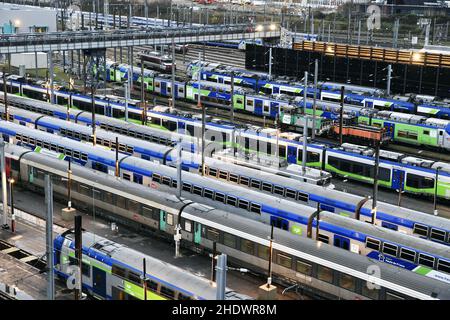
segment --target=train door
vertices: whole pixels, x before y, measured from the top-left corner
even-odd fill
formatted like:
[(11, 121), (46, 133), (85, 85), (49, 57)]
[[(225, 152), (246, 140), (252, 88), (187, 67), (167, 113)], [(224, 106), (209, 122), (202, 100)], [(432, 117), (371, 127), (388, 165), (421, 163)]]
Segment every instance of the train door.
[(280, 106), (278, 102), (271, 102), (270, 105), (270, 116), (274, 117), (275, 119), (276, 117), (276, 116), (279, 112), (279, 110)]
[(166, 229), (166, 219), (167, 215), (165, 211), (164, 210), (160, 210), (160, 221), (159, 226), (161, 231), (165, 231)]
[(294, 165), (297, 161), (297, 148), (294, 146), (288, 146), (288, 148), (287, 159), (288, 163), (293, 163)]
[(143, 176), (139, 174), (134, 173), (133, 177), (133, 181), (134, 183), (143, 184)]
[(438, 146), (440, 147), (444, 147), (444, 130), (440, 129), (439, 131), (438, 129)]
[(93, 275), (93, 292), (98, 295), (104, 297), (106, 296), (106, 272), (94, 266), (92, 267)]
[(280, 92), (280, 87), (278, 87), (274, 85), (272, 87), (272, 94), (279, 94)]
[(384, 126), (386, 129), (386, 131), (389, 135), (392, 140), (394, 138), (395, 130), (395, 123), (384, 122)]
[(163, 81), (161, 81), (161, 95), (166, 96), (167, 94), (167, 83)]
[(277, 228), (284, 230), (288, 230), (289, 226), (289, 224), (288, 220), (277, 217), (271, 216), (270, 219), (270, 224)]
[(197, 222), (194, 222), (194, 243), (199, 244), (200, 244), (201, 240), (201, 224)]
[(263, 103), (264, 102), (260, 99), (255, 99), (255, 101), (254, 114), (258, 115), (262, 115)]
[(373, 101), (374, 100), (367, 100), (366, 98), (365, 103), (365, 108), (373, 109), (374, 106)]
[(397, 190), (404, 189), (404, 183), (405, 171), (397, 169), (393, 169), (392, 180), (392, 189)]
[(334, 235), (334, 246), (347, 250), (350, 250), (350, 241), (349, 239), (338, 235)]

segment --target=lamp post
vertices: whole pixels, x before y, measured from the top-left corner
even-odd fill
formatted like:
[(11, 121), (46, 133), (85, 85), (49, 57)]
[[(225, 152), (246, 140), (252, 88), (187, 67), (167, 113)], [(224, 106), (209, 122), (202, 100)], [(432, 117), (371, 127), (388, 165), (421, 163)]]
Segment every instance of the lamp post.
[(13, 186), (15, 182), (14, 178), (10, 177), (8, 180), (9, 185), (9, 189), (10, 193), (9, 196), (11, 212), (11, 230), (14, 234), (15, 230), (15, 220), (14, 205), (13, 190)]
[(436, 170), (435, 180), (434, 197), (434, 208), (433, 212), (436, 217), (438, 215), (437, 204), (437, 197), (438, 185), (439, 171), (441, 168), (442, 167), (437, 167)]

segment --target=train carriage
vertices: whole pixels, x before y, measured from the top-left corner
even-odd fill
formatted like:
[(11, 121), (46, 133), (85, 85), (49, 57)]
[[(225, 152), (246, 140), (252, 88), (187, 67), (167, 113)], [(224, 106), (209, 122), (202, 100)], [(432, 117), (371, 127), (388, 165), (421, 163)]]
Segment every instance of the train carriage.
[[(92, 194), (96, 194), (96, 214), (102, 215), (108, 218), (140, 229), (147, 225), (147, 221), (154, 221), (146, 230), (153, 230), (172, 239), (175, 224), (181, 223), (182, 245), (208, 251), (212, 250), (213, 242), (217, 242), (217, 250), (227, 254), (231, 260), (258, 272), (264, 273), (267, 265), (270, 227), (259, 223), (251, 223), (249, 219), (192, 203), (181, 211), (170, 209), (182, 203), (172, 195), (155, 190), (150, 190), (134, 187), (132, 183), (96, 172), (74, 166), (73, 179), (73, 195), (76, 206), (87, 207), (88, 212), (92, 204)], [(320, 243), (275, 229), (274, 235), (277, 240), (273, 246), (273, 274), (275, 279), (284, 283), (301, 283), (309, 292), (321, 297), (355, 299), (449, 299), (448, 284), (443, 282), (380, 262), (376, 259), (367, 258)], [(62, 180), (66, 174), (66, 166), (60, 162), (49, 164), (56, 160), (33, 153), (15, 152), (15, 159), (20, 161), (20, 172), (22, 181), (29, 182), (28, 186), (33, 187), (36, 183), (42, 188), (44, 174), (51, 171), (55, 194), (65, 197), (66, 182)], [(369, 279), (366, 267), (376, 264), (381, 272), (370, 279), (381, 286), (375, 291), (363, 287)], [(37, 168), (36, 175), (30, 176), (33, 168)], [(128, 216), (120, 216), (131, 211), (135, 213)], [(107, 208), (113, 204), (115, 209), (111, 211)], [(303, 249), (298, 251), (298, 244)]]

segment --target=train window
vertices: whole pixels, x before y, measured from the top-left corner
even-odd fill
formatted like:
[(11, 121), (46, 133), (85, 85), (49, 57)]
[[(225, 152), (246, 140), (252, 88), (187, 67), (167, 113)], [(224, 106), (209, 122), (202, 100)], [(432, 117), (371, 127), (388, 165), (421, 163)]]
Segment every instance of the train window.
[(159, 174), (155, 173), (153, 173), (152, 176), (152, 180), (158, 183), (162, 182), (161, 181), (161, 176)]
[(122, 177), (123, 179), (129, 181), (131, 180), (130, 174), (124, 173), (123, 172)]
[(286, 188), (286, 197), (289, 198), (296, 199), (296, 191), (288, 188)]
[(236, 206), (237, 202), (237, 201), (236, 197), (231, 196), (227, 196), (227, 204), (232, 206)]
[(190, 300), (192, 299), (188, 296), (181, 293), (179, 293), (178, 296), (177, 300), (183, 301)]
[(260, 204), (252, 203), (251, 204), (250, 211), (258, 214), (261, 214), (261, 206)]
[(57, 148), (59, 153), (64, 153), (64, 147), (61, 146), (57, 146), (59, 147)]
[[(50, 149), (50, 145), (49, 143), (44, 141), (43, 144), (44, 148), (46, 149)], [(24, 137), (24, 141), (23, 139), (24, 142), (28, 142), (28, 137)]]
[[(375, 285), (371, 283), (367, 282), (362, 284), (362, 295), (371, 299), (375, 300), (379, 300), (380, 291), (381, 290), (374, 287)], [(370, 283), (370, 288), (369, 286)]]
[(80, 152), (78, 151), (73, 151), (73, 157), (77, 159), (81, 158), (80, 157)]
[(80, 183), (79, 193), (80, 193), (87, 196), (91, 196), (90, 189), (90, 187), (86, 185)]
[(311, 275), (312, 273), (312, 265), (302, 261), (297, 260), (296, 263), (296, 271), (303, 274), (307, 275)]
[(417, 188), (415, 189), (430, 188), (434, 188), (434, 180), (433, 178), (425, 177), (409, 173), (407, 175), (406, 184), (408, 187)]
[(183, 182), (183, 190), (189, 192), (191, 192), (192, 185), (189, 183), (187, 183)]
[(279, 157), (284, 158), (286, 157), (286, 146), (280, 145), (279, 148)]
[(442, 271), (450, 274), (450, 261), (446, 261), (441, 259), (438, 260), (437, 269), (438, 271)]
[(254, 255), (254, 244), (252, 241), (244, 239), (241, 238), (240, 243), (240, 250), (245, 253), (252, 255)]
[(215, 192), (215, 195), (214, 200), (217, 201), (224, 203), (225, 199), (225, 195), (224, 194), (219, 192)]
[(122, 278), (125, 278), (126, 269), (125, 269), (114, 264), (113, 263), (111, 273), (114, 275), (118, 276)]
[(134, 152), (134, 148), (130, 146), (127, 146), (126, 148), (126, 152), (129, 153), (133, 153)]
[(249, 186), (249, 178), (241, 176), (240, 176), (239, 180), (239, 184), (247, 186)]
[(171, 187), (173, 188), (177, 188), (177, 180), (173, 179), (171, 183)]
[(353, 277), (349, 275), (342, 273), (340, 273), (339, 278), (339, 285), (340, 287), (354, 292), (356, 288), (356, 279)]
[(221, 170), (219, 170), (219, 178), (222, 179), (227, 180), (228, 178), (228, 172)]
[(275, 185), (274, 188), (274, 189), (273, 193), (276, 194), (283, 196), (284, 194), (284, 188), (280, 186)]
[(317, 273), (317, 277), (318, 279), (326, 282), (331, 283), (333, 282), (333, 269), (329, 268), (324, 266), (318, 265)]
[(329, 242), (329, 236), (325, 235), (319, 233), (317, 240), (328, 244)]
[[(37, 144), (36, 143), (36, 140), (35, 139), (30, 137), (29, 139), (29, 143), (33, 145)], [(53, 149), (53, 144), (51, 150), (56, 151), (58, 150), (56, 150), (56, 146), (55, 144), (55, 149)]]
[(309, 195), (304, 193), (298, 192), (297, 200), (305, 202), (308, 202), (309, 198)]
[(277, 254), (277, 264), (278, 264), (284, 267), (291, 269), (292, 267), (292, 258), (283, 254)]
[(380, 251), (380, 242), (379, 240), (367, 237), (366, 240), (366, 247), (372, 249), (377, 250), (375, 251)]
[(166, 176), (163, 176), (162, 179), (162, 184), (165, 185), (170, 186), (171, 184), (171, 178)]
[(409, 249), (403, 248), (401, 248), (400, 251), (400, 258), (413, 262), (415, 261), (416, 253), (415, 251)]
[(245, 210), (249, 210), (249, 202), (245, 200), (239, 199), (238, 202), (238, 207)]
[(141, 278), (139, 274), (128, 270), (128, 275), (127, 273), (126, 279), (136, 284), (140, 285), (141, 283)]
[(209, 175), (213, 177), (217, 177), (217, 169), (213, 168), (209, 168), (208, 173)]
[(408, 139), (417, 140), (418, 137), (417, 132), (407, 131), (399, 130), (397, 135), (399, 136), (397, 137)]
[(445, 231), (433, 228), (431, 228), (431, 232), (430, 237), (431, 239), (440, 241), (445, 242), (446, 236), (446, 235)]
[(121, 208), (126, 209), (126, 198), (122, 197), (123, 196), (116, 195), (116, 206), (120, 207)]
[(251, 179), (251, 187), (253, 188), (260, 189), (261, 185), (261, 181), (255, 179)]
[(239, 179), (239, 176), (237, 174), (231, 173), (230, 174), (230, 181), (236, 183), (238, 183)]
[(207, 228), (207, 232), (206, 235), (207, 239), (211, 240), (212, 241), (218, 242), (219, 240), (219, 232), (212, 228)]
[(388, 243), (384, 242), (386, 243), (383, 243), (383, 253), (388, 254), (393, 256), (397, 256), (398, 247), (395, 245)]
[(413, 233), (424, 236), (427, 236), (428, 234), (428, 228), (427, 226), (416, 223), (414, 224)]
[(418, 263), (425, 266), (432, 268), (434, 267), (434, 262), (435, 258), (431, 256), (425, 254), (419, 253), (419, 256)]
[(224, 233), (223, 236), (223, 241), (224, 245), (225, 245), (232, 248), (236, 248), (236, 236), (233, 235), (228, 233)]
[(170, 299), (174, 299), (174, 297), (175, 291), (171, 289), (164, 286), (161, 286), (161, 288), (160, 293), (164, 296), (169, 298)]
[(91, 272), (90, 265), (89, 265), (86, 263), (82, 262), (82, 275), (90, 278), (91, 276)]
[(193, 186), (193, 192), (191, 193), (201, 196), (202, 194), (202, 188), (198, 186), (193, 185), (195, 186)]
[(147, 286), (147, 288), (151, 290), (152, 291), (156, 292), (158, 287), (158, 283), (154, 281), (150, 280), (149, 279)]
[(263, 259), (268, 260), (269, 258), (269, 247), (258, 244), (257, 247), (257, 253), (258, 257)]
[(136, 202), (137, 201), (129, 200), (128, 198), (128, 210), (134, 213), (136, 213), (141, 214), (140, 209), (140, 203)]
[[(153, 209), (151, 207), (143, 206), (142, 207), (142, 212), (143, 216), (149, 218), (153, 218)], [(159, 216), (158, 217), (159, 219)]]
[[(55, 144), (51, 144), (50, 149), (50, 150), (55, 151), (57, 151), (57, 145)], [(34, 144), (34, 138), (33, 141), (32, 143), (32, 138), (30, 138), (30, 144)]]
[(404, 300), (406, 299), (396, 294), (394, 294), (390, 292), (386, 291), (386, 300)]
[(213, 199), (214, 192), (212, 190), (205, 188), (204, 191), (204, 197), (211, 199)]
[(171, 226), (173, 225), (173, 215), (171, 214), (167, 214), (167, 224)]

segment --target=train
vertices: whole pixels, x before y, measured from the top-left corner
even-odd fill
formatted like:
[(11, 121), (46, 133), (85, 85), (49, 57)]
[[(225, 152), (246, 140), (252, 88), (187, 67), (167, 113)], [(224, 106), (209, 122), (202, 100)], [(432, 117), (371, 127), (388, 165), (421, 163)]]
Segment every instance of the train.
[[(302, 204), (308, 201), (307, 195), (293, 189), (283, 188), (274, 183), (247, 178), (246, 188), (237, 185), (231, 186), (226, 183), (199, 176), (188, 172), (183, 172), (183, 184), (180, 191), (182, 196), (190, 200), (212, 206), (270, 224), (301, 237), (306, 235), (316, 209)], [(7, 141), (41, 152), (42, 146), (47, 149), (46, 154), (52, 153), (55, 159), (67, 158), (80, 165), (105, 173), (114, 175), (117, 168), (121, 171), (116, 173), (123, 179), (150, 188), (171, 192), (177, 185), (176, 170), (167, 166), (159, 165), (149, 161), (120, 154), (114, 159), (113, 152), (88, 146), (86, 144), (40, 132), (34, 133), (35, 130), (5, 122), (0, 130)], [(391, 245), (407, 250), (411, 250), (410, 237), (399, 232), (389, 231), (377, 225), (367, 230), (365, 221), (370, 221), (371, 217), (364, 217), (363, 222), (338, 216), (325, 210), (319, 213), (324, 217), (320, 223), (322, 229), (326, 231), (315, 236), (328, 244), (331, 238), (340, 240), (333, 245), (348, 250), (363, 245), (367, 247), (368, 238), (380, 241), (387, 239)], [(446, 268), (433, 263), (439, 261), (444, 265), (450, 257), (446, 257), (448, 247), (441, 245), (448, 242), (432, 244), (426, 240), (420, 239), (415, 239), (415, 246), (426, 249), (417, 252), (413, 261), (409, 260), (409, 264), (415, 270), (419, 265), (431, 267), (420, 260), (422, 255), (428, 257), (433, 260), (432, 268), (436, 268), (437, 272)], [(257, 182), (261, 191), (270, 186), (274, 194), (286, 194), (286, 200), (252, 190)], [(444, 219), (432, 219), (425, 215), (416, 215), (419, 219), (431, 221), (435, 224), (444, 224), (449, 222)], [(392, 258), (400, 258), (394, 265), (405, 267), (408, 262), (403, 260), (398, 250)], [(357, 249), (351, 251), (359, 254), (373, 254), (373, 252)], [(167, 156), (168, 161), (175, 160)], [(441, 274), (440, 279), (447, 278)], [(293, 193), (294, 198), (287, 193)], [(384, 261), (389, 264), (391, 260)], [(158, 158), (157, 154), (152, 158)], [(253, 188), (249, 190), (250, 184)]]
[[(211, 282), (182, 269), (150, 256), (144, 254), (128, 247), (87, 231), (82, 231), (82, 290), (95, 299), (110, 300), (215, 300), (217, 288)], [(60, 279), (65, 280), (73, 276), (77, 266), (77, 262), (75, 258), (75, 238), (73, 230), (68, 230), (54, 238), (54, 251), (53, 258), (55, 262), (54, 272)], [(249, 297), (226, 288), (225, 293), (225, 300), (253, 300)], [(147, 273), (145, 273), (147, 293), (144, 297), (142, 261), (145, 259)]]
[[(450, 170), (447, 163), (436, 161), (428, 161), (423, 159), (408, 157), (402, 154), (381, 150), (380, 155), (380, 186), (394, 190), (401, 190), (408, 193), (424, 195), (433, 197), (436, 189), (437, 197), (450, 199)], [(311, 143), (307, 145), (307, 166), (322, 169), (335, 175), (366, 183), (373, 184), (374, 151), (368, 148), (352, 147), (331, 147), (323, 144)], [(232, 124), (216, 123), (207, 123), (208, 131), (214, 131), (222, 135), (222, 141), (228, 145), (233, 146), (243, 152), (262, 154), (269, 149), (258, 150), (258, 141), (264, 140), (271, 143), (271, 151), (276, 143), (276, 137), (273, 132), (269, 134), (264, 134), (260, 131), (241, 129)], [(175, 132), (188, 132), (193, 136), (194, 128), (201, 128), (201, 121), (195, 119), (190, 115), (148, 111), (149, 125), (153, 127)], [(20, 108), (25, 108), (32, 111), (51, 115), (63, 119), (67, 119), (67, 111), (60, 111), (64, 108), (10, 95), (9, 103)], [(292, 139), (287, 135), (278, 139), (279, 149), (279, 157), (289, 164), (301, 164), (303, 145), (298, 138)], [(96, 111), (109, 117), (124, 119), (124, 112), (125, 108), (123, 103), (95, 99)], [(91, 98), (77, 95), (69, 95), (58, 92), (57, 97), (59, 104), (66, 104), (68, 98), (73, 107), (87, 111), (91, 109)], [(129, 106), (128, 113), (130, 122), (144, 123), (143, 112), (137, 107)], [(439, 178), (436, 182), (436, 173)]]
[[(227, 157), (224, 162), (221, 155), (215, 159), (205, 158), (205, 175), (223, 182), (244, 186), (288, 200), (297, 200), (308, 205), (349, 217), (364, 221), (371, 221), (372, 216), (369, 202), (363, 203), (364, 198), (338, 191), (323, 188), (327, 183), (317, 183), (317, 187), (310, 183), (305, 186), (305, 179), (299, 179), (289, 170), (275, 171), (260, 167), (256, 170), (250, 167), (245, 161), (243, 165), (237, 165), (230, 163)], [(175, 145), (167, 136), (168, 132), (132, 124), (99, 115), (96, 119), (100, 127), (110, 130), (115, 133), (97, 131), (98, 143), (109, 148), (114, 148), (116, 136), (119, 141), (119, 152), (138, 156), (144, 159), (149, 159), (150, 154), (154, 161), (170, 165), (170, 161), (173, 154)], [(403, 208), (401, 215), (397, 206), (379, 202), (378, 207), (378, 214), (373, 223), (382, 227), (412, 235), (419, 236), (437, 242), (446, 243), (445, 230), (450, 228), (443, 219), (430, 216), (416, 211)], [(10, 117), (12, 121), (22, 125), (57, 134), (77, 140), (90, 141), (91, 130), (69, 122), (21, 110), (12, 109)], [(182, 154), (185, 171), (199, 172), (200, 164), (199, 156), (192, 155)], [(193, 141), (179, 134), (175, 134), (177, 140), (182, 142), (181, 147), (190, 152), (195, 152)], [(78, 123), (90, 125), (92, 119), (89, 114), (78, 113), (75, 117)], [(157, 146), (147, 141), (163, 144), (168, 147)], [(437, 225), (433, 220), (440, 221)], [(0, 109), (2, 117), (4, 111)]]
[[(161, 236), (173, 241), (173, 237), (180, 229), (182, 246), (201, 252), (207, 253), (212, 251), (213, 245), (219, 251), (228, 255), (231, 262), (261, 274), (265, 274), (269, 257), (270, 240), (266, 236), (270, 234), (270, 226), (238, 215), (193, 202), (178, 198), (171, 193), (149, 188), (142, 188), (131, 182), (103, 173), (74, 165), (72, 173), (72, 199), (74, 206), (83, 211), (90, 212), (93, 205), (92, 194), (96, 193), (95, 208), (96, 214), (138, 230)], [(273, 231), (272, 268), (274, 281), (283, 284), (298, 284), (304, 292), (316, 297), (332, 299), (432, 299), (450, 299), (450, 291), (447, 283), (387, 264), (366, 256), (357, 255), (345, 250), (338, 250), (326, 244), (276, 229)], [(43, 191), (45, 173), (52, 176), (53, 188), (56, 199), (66, 199), (67, 186), (66, 175), (67, 167), (64, 162), (48, 156), (31, 152), (16, 146), (6, 145), (6, 153), (9, 173), (27, 188), (39, 192)]]
[[(345, 86), (344, 99), (345, 103), (363, 108), (376, 109), (382, 111), (392, 111), (419, 115), (450, 120), (450, 106), (443, 102), (428, 101), (421, 96), (409, 97), (400, 97), (394, 98), (386, 97), (386, 92), (380, 89), (347, 84), (335, 83), (326, 81), (319, 83), (317, 91), (311, 87), (307, 87), (307, 96), (312, 99), (316, 93), (316, 99), (325, 101), (340, 102), (341, 96), (340, 91), (342, 86)], [(285, 94), (295, 97), (303, 97), (304, 93), (304, 83), (297, 82), (293, 79), (286, 77), (282, 77), (274, 78), (265, 73), (246, 70), (220, 64), (215, 64), (193, 60), (187, 67), (187, 74), (193, 77), (201, 70), (201, 78), (204, 80), (219, 83), (231, 83), (231, 73), (234, 72), (234, 80), (235, 86), (244, 87), (266, 94)]]
[[(388, 117), (384, 111), (375, 112), (371, 109), (364, 109), (347, 103), (344, 107), (345, 112), (355, 117), (360, 131), (366, 125), (383, 126), (392, 141), (417, 146), (423, 146), (446, 151), (450, 150), (450, 120), (427, 118), (423, 116), (409, 115), (396, 112), (388, 112)], [(295, 130), (302, 130), (305, 116), (309, 117), (313, 112), (313, 102), (309, 97), (305, 104), (299, 97), (292, 99), (285, 95), (265, 96), (252, 93), (245, 88), (235, 90), (233, 97), (233, 105), (235, 110), (275, 120), (278, 114), (280, 125)], [(229, 85), (209, 82), (207, 83), (201, 82), (202, 105), (223, 108), (229, 108), (231, 104), (231, 90)], [(317, 101), (315, 130), (318, 135), (326, 134), (333, 128), (335, 120), (339, 117), (339, 105), (329, 101)], [(144, 85), (148, 91), (161, 96), (171, 97), (172, 80), (170, 76), (161, 74), (155, 75), (151, 72), (145, 72)], [(48, 100), (48, 90), (42, 87), (23, 83), (17, 80), (7, 80), (10, 92), (42, 100)], [(180, 79), (175, 80), (175, 98), (191, 102), (197, 102), (198, 82), (185, 82)], [(81, 104), (83, 110), (90, 108), (89, 103), (90, 98), (77, 93), (61, 91), (54, 91), (58, 104), (70, 104), (77, 107)], [(140, 74), (137, 70), (132, 73), (136, 84), (140, 86)], [(103, 111), (108, 116), (115, 105), (106, 100), (109, 107)], [(112, 71), (116, 78), (127, 79), (127, 76), (117, 75), (117, 68)], [(308, 121), (308, 128), (312, 130), (313, 121)], [(367, 132), (364, 128), (364, 133), (358, 136), (363, 139)], [(142, 114), (137, 118), (142, 120)], [(107, 76), (112, 72), (108, 70)]]
[(171, 72), (174, 67), (176, 70), (176, 65), (173, 61), (172, 57), (168, 56), (169, 55), (164, 55), (157, 51), (143, 50), (138, 55), (145, 67), (148, 67), (154, 70), (158, 70), (169, 73)]

